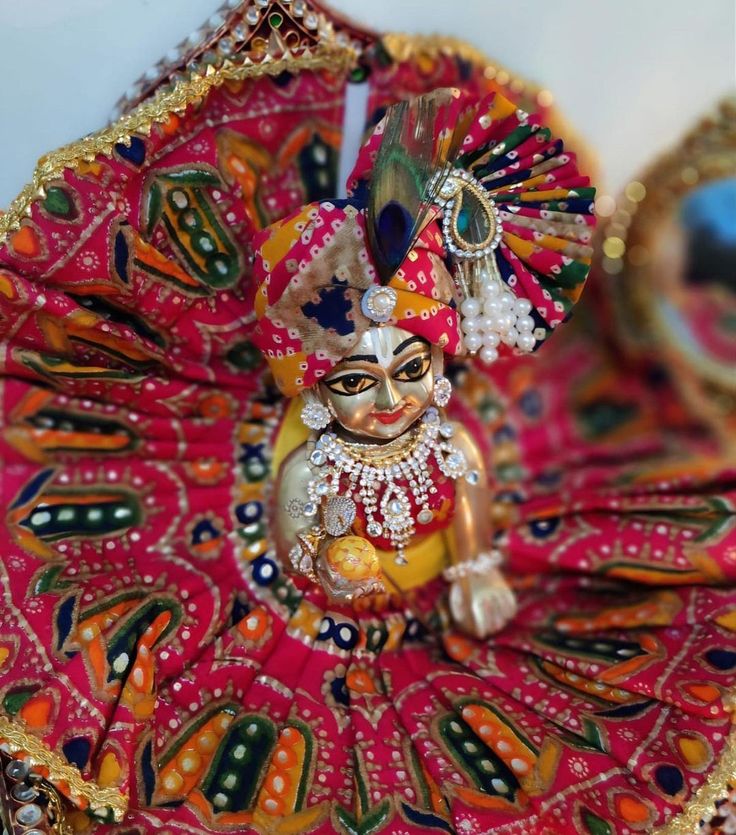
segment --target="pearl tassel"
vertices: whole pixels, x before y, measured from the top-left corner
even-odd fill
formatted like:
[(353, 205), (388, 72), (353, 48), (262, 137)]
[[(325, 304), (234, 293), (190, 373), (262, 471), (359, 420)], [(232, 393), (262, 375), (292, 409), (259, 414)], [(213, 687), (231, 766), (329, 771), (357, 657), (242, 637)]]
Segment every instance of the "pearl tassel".
[(533, 333), (535, 323), (531, 315), (532, 305), (528, 299), (518, 298), (508, 289), (498, 273), (493, 257), (484, 260), (470, 276), (466, 271), (465, 279), (466, 297), (461, 305), (463, 340), (465, 348), (472, 354), (478, 354), (484, 363), (490, 364), (499, 357), (498, 348), (501, 343), (516, 349), (518, 353), (530, 353), (537, 343)]

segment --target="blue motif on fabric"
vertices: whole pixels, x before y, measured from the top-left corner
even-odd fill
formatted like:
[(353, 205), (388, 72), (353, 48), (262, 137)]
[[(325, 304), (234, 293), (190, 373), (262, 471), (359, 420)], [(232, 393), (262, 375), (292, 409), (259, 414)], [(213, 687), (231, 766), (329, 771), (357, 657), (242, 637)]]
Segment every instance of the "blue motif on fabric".
[(525, 416), (531, 419), (537, 419), (541, 417), (543, 412), (543, 404), (541, 395), (539, 391), (535, 389), (529, 389), (522, 394), (519, 404)]
[(239, 505), (235, 509), (236, 516), (239, 522), (244, 525), (259, 522), (263, 514), (263, 506), (261, 502), (253, 500)]
[(252, 606), (246, 601), (234, 596), (232, 604), (232, 610), (228, 622), (230, 627), (234, 627), (249, 615)]
[(532, 536), (537, 539), (545, 539), (553, 535), (560, 525), (560, 517), (553, 517), (551, 518), (540, 519), (530, 522), (529, 526)]
[(264, 460), (264, 455), (265, 443), (252, 444), (244, 443), (241, 446), (242, 452), (238, 459), (238, 463), (245, 463), (253, 459), (260, 460)]
[(713, 649), (705, 652), (705, 658), (710, 664), (720, 670), (728, 670), (736, 667), (736, 652), (723, 649)]
[(52, 476), (54, 472), (53, 468), (49, 468), (41, 471), (35, 476), (24, 486), (19, 495), (17, 500), (9, 508), (14, 509), (20, 507), (34, 497), (40, 492), (44, 482)]
[(67, 760), (75, 765), (81, 770), (86, 767), (91, 749), (91, 743), (86, 737), (75, 737), (64, 744), (62, 750)]
[(615, 718), (629, 718), (641, 715), (655, 701), (652, 699), (647, 699), (638, 702), (620, 705), (612, 708), (594, 712), (597, 716)]
[(360, 634), (358, 630), (353, 624), (346, 622), (337, 622), (331, 617), (327, 615), (322, 619), (319, 633), (317, 636), (317, 641), (325, 641), (332, 640), (340, 649), (347, 650), (351, 650), (357, 645)]
[(266, 587), (272, 585), (279, 575), (279, 569), (275, 562), (264, 554), (262, 554), (251, 562), (251, 568), (253, 580), (261, 587)]
[(192, 534), (192, 545), (198, 545), (220, 537), (221, 533), (209, 519), (205, 519), (198, 522), (194, 527)]
[(657, 785), (667, 794), (671, 796), (679, 794), (684, 787), (684, 778), (682, 772), (676, 767), (672, 765), (660, 765), (655, 770), (654, 774)]
[(145, 746), (141, 756), (140, 770), (143, 784), (143, 792), (146, 804), (151, 805), (155, 789), (156, 779), (156, 773), (153, 766), (152, 742), (150, 740)]
[(455, 832), (444, 819), (432, 813), (422, 811), (402, 802), (402, 808), (406, 816), (412, 823), (416, 824), (425, 829), (437, 829), (449, 833)]
[(119, 230), (115, 236), (114, 247), (114, 264), (117, 275), (127, 284), (129, 283), (128, 265), (129, 259), (129, 247), (123, 231)]
[(122, 142), (115, 144), (115, 150), (119, 156), (134, 165), (139, 166), (144, 162), (146, 154), (145, 144), (139, 137), (131, 137), (129, 146)]
[(350, 702), (349, 692), (347, 688), (345, 677), (337, 677), (331, 682), (330, 687), (333, 697), (336, 702), (345, 706), (349, 706)]
[[(69, 597), (58, 606), (56, 620), (58, 638), (57, 643), (57, 650), (61, 650), (71, 631), (74, 625), (74, 612), (77, 601), (75, 597)], [(67, 651), (66, 655), (71, 658), (77, 653)]]
[(495, 252), (496, 260), (503, 282), (508, 285), (511, 278), (515, 276), (513, 268), (502, 252), (500, 246)]
[(352, 197), (335, 199), (335, 197), (326, 202), (328, 202), (339, 209), (343, 209), (350, 207), (360, 210), (358, 211), (365, 209), (367, 202), (367, 198), (363, 199), (358, 199), (354, 194)]
[(317, 324), (325, 330), (334, 330), (339, 336), (347, 336), (355, 331), (355, 324), (348, 316), (352, 309), (352, 302), (347, 296), (345, 292), (348, 288), (347, 282), (340, 280), (333, 276), (330, 286), (322, 288), (318, 291), (319, 302), (311, 301), (303, 305), (301, 309), (303, 313), (307, 318), (316, 320)]

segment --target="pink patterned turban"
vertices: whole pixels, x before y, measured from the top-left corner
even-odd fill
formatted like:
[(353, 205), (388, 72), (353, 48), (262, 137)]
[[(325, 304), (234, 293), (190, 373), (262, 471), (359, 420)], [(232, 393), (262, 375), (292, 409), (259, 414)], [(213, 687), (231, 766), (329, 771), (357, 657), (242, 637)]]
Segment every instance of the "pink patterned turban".
[[(462, 351), (454, 283), (444, 261), (445, 251), (439, 223), (430, 220), (387, 285), (389, 293), (386, 298), (366, 242), (366, 212), (353, 200), (336, 200), (310, 204), (265, 230), (257, 241), (254, 275), (257, 286), (255, 304), (257, 322), (253, 342), (263, 352), (281, 392), (292, 397), (315, 384), (348, 355), (366, 330), (381, 320), (421, 336), (453, 355)], [(371, 297), (376, 313), (370, 314)]]

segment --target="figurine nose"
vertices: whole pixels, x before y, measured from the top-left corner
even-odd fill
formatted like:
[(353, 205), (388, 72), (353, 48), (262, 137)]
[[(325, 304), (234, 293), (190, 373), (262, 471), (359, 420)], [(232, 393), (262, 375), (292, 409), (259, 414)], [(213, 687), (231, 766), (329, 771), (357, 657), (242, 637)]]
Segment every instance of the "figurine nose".
[(402, 398), (396, 389), (394, 381), (388, 376), (380, 387), (379, 392), (376, 398), (375, 405), (376, 410), (381, 411), (392, 411)]

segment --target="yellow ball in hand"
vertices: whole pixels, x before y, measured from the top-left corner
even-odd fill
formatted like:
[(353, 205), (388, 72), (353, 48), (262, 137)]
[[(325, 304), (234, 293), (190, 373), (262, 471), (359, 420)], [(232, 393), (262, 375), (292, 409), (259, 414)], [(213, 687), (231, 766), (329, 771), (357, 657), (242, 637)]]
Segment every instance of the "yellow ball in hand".
[(346, 536), (335, 539), (328, 547), (325, 556), (329, 567), (335, 572), (351, 582), (359, 582), (380, 577), (381, 571), (375, 547), (367, 540), (358, 536)]

